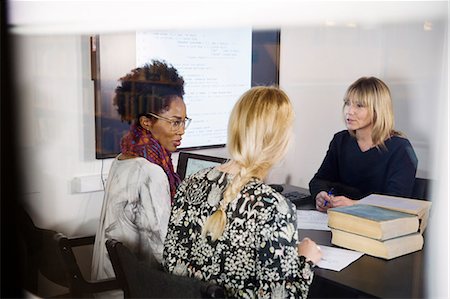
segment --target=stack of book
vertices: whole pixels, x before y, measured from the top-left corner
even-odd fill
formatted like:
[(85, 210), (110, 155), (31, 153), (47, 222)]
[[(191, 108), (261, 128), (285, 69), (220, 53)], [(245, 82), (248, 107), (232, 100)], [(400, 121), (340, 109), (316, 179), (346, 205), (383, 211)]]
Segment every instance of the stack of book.
[(390, 259), (416, 251), (421, 250), (424, 242), (422, 234), (426, 227), (430, 208), (432, 202), (382, 195), (373, 194), (362, 199), (356, 204), (352, 206), (333, 208), (328, 210), (328, 225), (331, 229), (332, 233), (332, 243), (336, 245), (386, 259)]

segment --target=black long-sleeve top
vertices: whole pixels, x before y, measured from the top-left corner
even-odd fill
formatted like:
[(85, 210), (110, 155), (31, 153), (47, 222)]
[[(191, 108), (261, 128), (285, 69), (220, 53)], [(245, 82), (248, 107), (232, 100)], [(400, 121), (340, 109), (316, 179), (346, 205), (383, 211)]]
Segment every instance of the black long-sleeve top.
[(412, 195), (413, 186), (416, 173), (418, 160), (410, 142), (405, 138), (397, 136), (393, 136), (385, 141), (386, 148), (371, 148), (363, 153), (359, 147), (356, 138), (350, 135), (349, 131), (345, 130), (335, 134), (331, 142), (323, 162), (318, 171), (309, 184), (311, 195), (314, 200), (319, 192), (324, 191), (328, 192), (333, 187), (333, 195), (344, 195), (352, 199), (359, 199), (373, 193), (407, 197)]

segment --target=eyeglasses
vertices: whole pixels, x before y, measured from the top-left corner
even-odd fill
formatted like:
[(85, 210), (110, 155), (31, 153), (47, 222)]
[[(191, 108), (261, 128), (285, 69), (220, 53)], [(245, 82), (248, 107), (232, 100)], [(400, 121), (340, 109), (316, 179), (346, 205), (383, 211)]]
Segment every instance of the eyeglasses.
[(182, 127), (185, 129), (187, 129), (192, 119), (191, 119), (187, 117), (183, 120), (179, 119), (172, 119), (168, 118), (152, 113), (148, 112), (150, 113), (147, 113), (147, 117), (153, 117), (169, 122), (173, 131), (177, 131)]

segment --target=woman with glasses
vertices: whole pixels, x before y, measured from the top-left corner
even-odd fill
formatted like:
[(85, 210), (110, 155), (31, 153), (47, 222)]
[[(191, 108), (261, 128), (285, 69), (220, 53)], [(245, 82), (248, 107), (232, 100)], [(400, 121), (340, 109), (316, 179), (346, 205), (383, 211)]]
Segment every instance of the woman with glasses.
[(290, 140), (294, 113), (290, 100), (284, 92), (274, 87), (254, 87), (243, 94), (232, 110), (228, 127), (228, 147), (232, 160), (220, 166), (199, 171), (183, 181), (178, 190), (172, 212), (164, 248), (164, 266), (169, 272), (177, 275), (194, 277), (207, 281), (213, 281), (226, 289), (227, 296), (235, 298), (306, 298), (313, 278), (312, 266), (321, 259), (321, 252), (315, 242), (306, 238), (298, 243), (295, 205), (265, 183), (264, 179), (273, 165), (283, 158)]
[(175, 68), (159, 60), (135, 69), (120, 79), (120, 83), (115, 91), (114, 104), (123, 121), (131, 123), (130, 131), (121, 139), (121, 152), (114, 160), (110, 169), (98, 228), (96, 236), (92, 266), (92, 279), (96, 280), (114, 277), (114, 272), (106, 250), (105, 241), (110, 237), (122, 242), (143, 260), (154, 262), (162, 262), (163, 243), (166, 235), (171, 206), (178, 185), (180, 180), (172, 165), (171, 154), (179, 146), (190, 120), (186, 115), (186, 106), (183, 100), (184, 90), (184, 81)]

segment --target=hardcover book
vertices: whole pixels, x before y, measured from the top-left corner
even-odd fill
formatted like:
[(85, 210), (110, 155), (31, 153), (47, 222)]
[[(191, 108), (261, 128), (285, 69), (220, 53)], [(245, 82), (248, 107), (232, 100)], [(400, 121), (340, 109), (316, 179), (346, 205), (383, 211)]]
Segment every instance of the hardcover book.
[(419, 233), (415, 233), (391, 239), (383, 241), (378, 240), (347, 232), (335, 229), (332, 229), (332, 244), (371, 255), (377, 257), (383, 258), (388, 260), (417, 251), (422, 249), (424, 241), (423, 236)]
[(357, 204), (357, 205), (333, 208), (328, 210), (328, 227), (353, 233), (374, 239), (381, 240), (385, 240), (417, 232), (419, 229), (419, 221), (416, 215), (401, 212), (392, 210), (370, 205)]
[(357, 204), (372, 205), (382, 207), (387, 209), (399, 211), (410, 214), (417, 215), (419, 219), (420, 225), (420, 232), (423, 233), (427, 225), (430, 210), (432, 202), (428, 201), (392, 196), (376, 194), (372, 194), (359, 200)]

